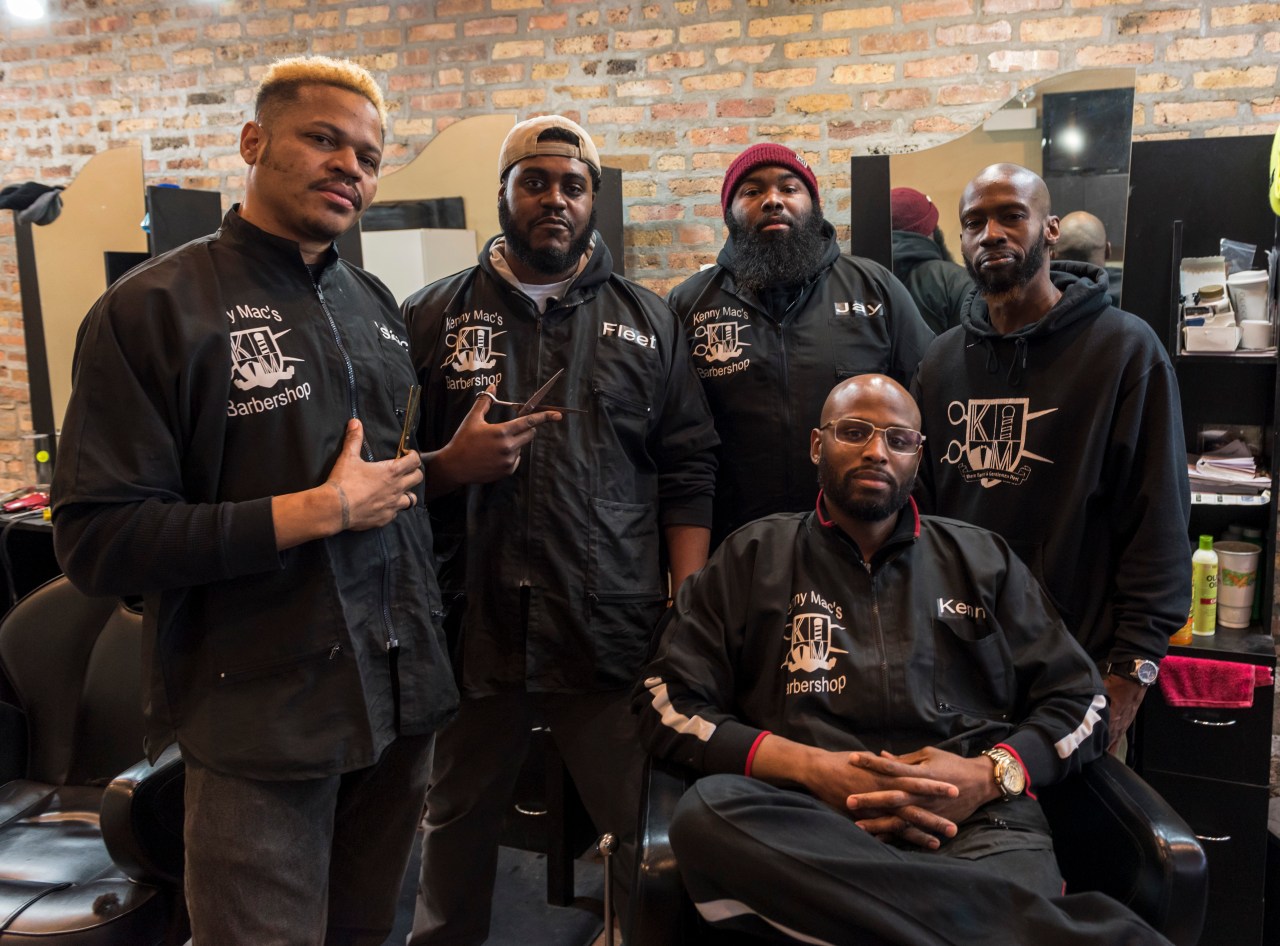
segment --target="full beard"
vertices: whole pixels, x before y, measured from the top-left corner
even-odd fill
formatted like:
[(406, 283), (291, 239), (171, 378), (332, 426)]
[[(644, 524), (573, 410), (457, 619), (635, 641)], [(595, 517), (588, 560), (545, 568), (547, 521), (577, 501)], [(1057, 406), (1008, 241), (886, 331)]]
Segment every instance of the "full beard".
[(499, 219), (506, 246), (521, 262), (535, 271), (548, 276), (560, 276), (575, 268), (590, 244), (596, 225), (596, 212), (594, 208), (587, 224), (581, 233), (575, 234), (569, 246), (563, 250), (552, 248), (535, 248), (524, 235), (517, 230), (505, 201), (500, 200), (498, 207)]
[(795, 219), (793, 228), (781, 234), (763, 233), (745, 227), (730, 214), (726, 215), (726, 223), (734, 245), (733, 275), (737, 284), (753, 292), (758, 292), (766, 287), (799, 285), (808, 281), (820, 268), (828, 240), (823, 231), (824, 219), (818, 209), (802, 217)]
[(986, 273), (976, 268), (968, 258), (965, 259), (966, 268), (982, 295), (989, 298), (998, 298), (1005, 297), (1029, 284), (1043, 267), (1048, 244), (1044, 237), (1032, 247), (1020, 265), (1010, 272), (1004, 273)]
[(870, 522), (879, 522), (897, 514), (908, 502), (915, 477), (897, 484), (882, 500), (861, 499), (856, 496), (854, 482), (857, 469), (849, 470), (841, 479), (829, 465), (824, 454), (818, 460), (818, 479), (825, 501), (837, 508), (852, 519)]

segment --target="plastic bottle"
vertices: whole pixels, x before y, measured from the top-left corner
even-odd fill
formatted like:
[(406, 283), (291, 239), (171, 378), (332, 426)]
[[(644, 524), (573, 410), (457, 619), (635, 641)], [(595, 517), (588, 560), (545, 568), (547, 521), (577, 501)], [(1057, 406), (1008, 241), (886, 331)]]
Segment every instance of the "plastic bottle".
[(1195, 611), (1195, 599), (1193, 598), (1191, 603), (1186, 621), (1182, 628), (1170, 637), (1170, 644), (1179, 645), (1188, 645), (1192, 643), (1193, 637), (1193, 619)]
[(1192, 632), (1194, 636), (1212, 636), (1216, 630), (1217, 592), (1218, 576), (1218, 557), (1213, 548), (1213, 537), (1208, 535), (1200, 535), (1199, 540), (1199, 547), (1192, 556), (1193, 597)]

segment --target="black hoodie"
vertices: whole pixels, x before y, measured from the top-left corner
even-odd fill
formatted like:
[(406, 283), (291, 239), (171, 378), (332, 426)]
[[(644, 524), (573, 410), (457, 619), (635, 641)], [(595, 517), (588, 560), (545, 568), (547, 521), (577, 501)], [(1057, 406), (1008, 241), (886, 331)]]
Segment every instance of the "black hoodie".
[(1003, 336), (991, 326), (984, 298), (975, 296), (961, 326), (940, 335), (923, 359), (914, 387), (927, 437), (919, 475), (921, 509), (984, 526), (1004, 536), (1042, 582), (1069, 627), (1098, 664), (1143, 658), (1158, 660), (1166, 653), (1168, 638), (1185, 622), (1190, 594), (1189, 493), (1179, 395), (1173, 366), (1154, 332), (1140, 319), (1109, 305), (1105, 277), (1099, 268), (1084, 263), (1054, 262), (1050, 277), (1063, 296), (1041, 320)]
[(830, 223), (823, 226), (827, 241), (819, 269), (802, 287), (780, 321), (756, 294), (737, 285), (734, 276), (735, 250), (731, 238), (722, 249), (717, 265), (686, 280), (672, 291), (668, 300), (683, 323), (694, 366), (707, 397), (721, 442), (716, 487), (713, 545), (742, 524), (771, 513), (808, 511), (817, 496), (816, 470), (809, 457), (809, 431), (818, 424), (823, 403), (835, 383), (858, 374), (883, 373), (907, 385), (932, 336), (904, 287), (888, 270), (874, 262), (842, 254)]
[(911, 231), (893, 230), (892, 235), (893, 269), (895, 275), (901, 280), (916, 303), (925, 322), (934, 332), (939, 334), (959, 324), (964, 306), (975, 287), (965, 268), (946, 258), (941, 247), (931, 238)]

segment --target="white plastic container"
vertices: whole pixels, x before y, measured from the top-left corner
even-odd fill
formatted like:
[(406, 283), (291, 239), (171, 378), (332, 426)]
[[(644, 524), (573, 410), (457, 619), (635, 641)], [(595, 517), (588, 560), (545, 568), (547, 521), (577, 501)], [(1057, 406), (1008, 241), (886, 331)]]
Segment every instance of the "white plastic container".
[(1188, 326), (1184, 328), (1184, 352), (1230, 352), (1236, 350), (1239, 345), (1241, 337), (1239, 326), (1233, 323), (1225, 325)]
[(1238, 320), (1267, 320), (1268, 273), (1264, 270), (1250, 270), (1232, 274), (1227, 277), (1227, 285)]

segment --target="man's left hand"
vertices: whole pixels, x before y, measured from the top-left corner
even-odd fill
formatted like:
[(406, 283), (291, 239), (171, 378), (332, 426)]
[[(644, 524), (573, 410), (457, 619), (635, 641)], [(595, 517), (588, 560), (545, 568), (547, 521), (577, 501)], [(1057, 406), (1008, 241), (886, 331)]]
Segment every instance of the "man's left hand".
[[(860, 752), (851, 763), (885, 776), (928, 778), (952, 784), (959, 790), (956, 796), (916, 800), (916, 806), (927, 810), (953, 824), (959, 824), (982, 805), (1000, 796), (991, 761), (983, 756), (968, 758), (933, 747), (926, 747), (899, 757), (884, 751), (878, 756)], [(931, 846), (921, 842), (927, 837), (917, 828), (908, 832), (895, 811), (885, 804), (879, 793), (872, 792), (853, 796), (849, 805), (861, 827), (883, 838), (894, 835), (909, 843), (919, 846)]]
[(1109, 735), (1108, 751), (1113, 751), (1120, 740), (1131, 726), (1147, 689), (1131, 679), (1114, 674), (1106, 674), (1104, 681), (1110, 706)]

